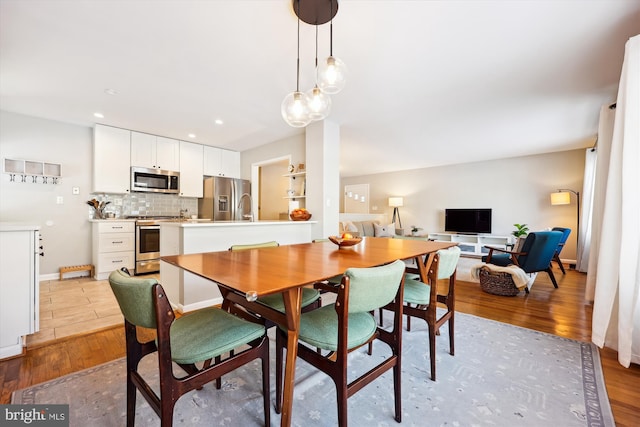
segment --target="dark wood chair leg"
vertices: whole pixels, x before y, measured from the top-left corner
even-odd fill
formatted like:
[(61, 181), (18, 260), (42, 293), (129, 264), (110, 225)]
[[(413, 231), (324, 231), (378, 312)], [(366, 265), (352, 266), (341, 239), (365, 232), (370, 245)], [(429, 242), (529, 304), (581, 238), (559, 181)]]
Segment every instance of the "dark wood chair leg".
[(131, 374), (128, 372), (127, 379), (127, 427), (134, 427), (135, 423), (135, 418), (136, 396), (136, 388), (131, 378)]
[[(340, 378), (342, 375), (338, 375), (333, 378), (336, 386), (337, 394), (338, 426), (342, 427), (346, 427), (348, 425), (347, 406), (348, 393), (347, 392), (347, 378)], [(344, 373), (346, 376), (346, 368)]]
[(398, 359), (396, 364), (393, 369), (394, 379), (394, 384), (395, 406), (395, 419), (399, 424), (402, 418), (401, 397), (401, 365), (400, 361), (401, 359), (401, 355), (398, 355)]
[(276, 365), (275, 369), (276, 373), (275, 378), (276, 383), (275, 406), (275, 412), (280, 415), (282, 406), (283, 382), (283, 351), (285, 344), (285, 340), (283, 336), (282, 337), (282, 332), (278, 329), (276, 332)]
[(553, 272), (550, 266), (547, 270), (546, 270), (549, 275), (550, 278), (555, 288), (558, 288), (558, 285)]
[(448, 321), (449, 334), (450, 346), (450, 355), (454, 356), (455, 355), (454, 334), (454, 313), (452, 310), (451, 315), (451, 316)]
[(429, 346), (430, 365), (431, 373), (431, 380), (436, 382), (436, 362), (435, 358), (436, 354), (436, 333), (434, 325), (428, 324)]
[(562, 263), (558, 255), (556, 255), (555, 254), (554, 259), (557, 263), (563, 274), (566, 274), (566, 272)]
[(262, 358), (262, 374), (263, 396), (263, 406), (265, 418), (265, 422), (266, 426), (270, 426), (270, 382), (269, 359), (269, 343), (268, 338), (263, 345)]

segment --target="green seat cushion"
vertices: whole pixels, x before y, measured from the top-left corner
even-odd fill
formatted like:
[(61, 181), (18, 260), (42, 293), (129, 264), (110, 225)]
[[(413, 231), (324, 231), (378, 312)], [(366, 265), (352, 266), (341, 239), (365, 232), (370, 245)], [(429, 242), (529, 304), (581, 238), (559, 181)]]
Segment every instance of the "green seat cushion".
[[(337, 350), (338, 330), (338, 316), (335, 310), (334, 303), (315, 310), (302, 314), (301, 318), (299, 339), (304, 342), (309, 344), (314, 347), (332, 351)], [(373, 316), (367, 312), (349, 313), (348, 322), (348, 335), (347, 346), (349, 350), (365, 343), (371, 338), (376, 331), (376, 322)]]
[[(258, 298), (257, 301), (274, 309), (283, 313), (285, 312), (284, 303), (282, 294), (278, 293)], [(302, 307), (305, 307), (310, 304), (316, 301), (320, 296), (320, 292), (316, 289), (304, 287), (302, 290)]]
[(428, 305), (430, 301), (430, 285), (424, 283), (417, 280), (406, 280), (404, 286), (404, 302), (415, 304)]
[(264, 326), (244, 320), (218, 308), (206, 308), (183, 316), (175, 320), (170, 329), (172, 360), (178, 363), (187, 364), (206, 360), (220, 355), (263, 336), (265, 332)]
[(404, 276), (405, 280), (418, 280), (420, 279), (420, 275), (416, 273), (405, 273)]

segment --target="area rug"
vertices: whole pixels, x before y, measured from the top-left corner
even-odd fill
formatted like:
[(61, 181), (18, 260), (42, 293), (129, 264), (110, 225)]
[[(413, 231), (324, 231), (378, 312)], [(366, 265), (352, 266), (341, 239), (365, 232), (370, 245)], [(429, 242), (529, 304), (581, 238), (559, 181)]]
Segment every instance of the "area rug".
[(458, 265), (457, 263), (456, 279), (460, 281), (470, 282), (474, 282), (479, 283), (479, 280), (471, 276), (471, 268), (477, 265), (482, 263), (481, 259), (477, 257), (463, 257), (465, 256), (459, 258)]
[[(425, 322), (413, 320), (412, 331), (403, 333), (402, 386), (402, 426), (541, 426), (545, 425), (576, 426), (615, 426), (605, 387), (597, 347), (590, 343), (584, 343), (456, 312), (456, 355), (448, 355), (448, 332), (444, 326), (437, 340), (437, 382), (429, 379), (428, 335)], [(70, 426), (124, 426), (126, 412), (125, 359), (108, 363), (14, 392), (12, 404), (70, 404)], [(259, 363), (255, 362), (225, 376), (222, 390), (216, 390), (213, 384), (183, 396), (176, 405), (174, 425), (250, 426), (263, 424)], [(293, 426), (337, 426), (335, 387), (330, 379), (299, 359), (297, 366), (292, 419)], [(392, 374), (388, 372), (350, 398), (348, 419), (351, 426), (395, 426)], [(388, 354), (384, 344), (377, 343), (371, 357), (362, 349), (352, 352), (350, 362), (351, 372), (363, 373), (380, 358)], [(159, 419), (139, 394), (135, 426), (159, 426)], [(142, 371), (157, 382), (155, 358), (149, 355), (142, 363)], [(274, 395), (274, 362), (271, 367), (272, 402)], [(272, 425), (278, 425), (280, 418), (272, 409)]]

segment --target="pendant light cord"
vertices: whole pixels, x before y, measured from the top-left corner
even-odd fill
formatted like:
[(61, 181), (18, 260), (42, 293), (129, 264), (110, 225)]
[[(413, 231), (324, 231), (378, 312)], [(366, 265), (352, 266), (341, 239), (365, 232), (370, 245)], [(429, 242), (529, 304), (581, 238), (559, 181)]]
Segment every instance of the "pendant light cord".
[(334, 17), (333, 10), (333, 6), (334, 0), (330, 0), (331, 7), (331, 11), (330, 30), (330, 56), (333, 56), (332, 46), (333, 30), (333, 15)]
[(298, 11), (297, 12), (298, 19), (297, 28), (297, 65), (296, 88), (296, 92), (299, 92), (299, 85), (300, 63), (300, 56), (299, 52), (300, 46), (300, 27), (299, 8), (299, 4), (300, 2), (298, 0), (297, 7)]

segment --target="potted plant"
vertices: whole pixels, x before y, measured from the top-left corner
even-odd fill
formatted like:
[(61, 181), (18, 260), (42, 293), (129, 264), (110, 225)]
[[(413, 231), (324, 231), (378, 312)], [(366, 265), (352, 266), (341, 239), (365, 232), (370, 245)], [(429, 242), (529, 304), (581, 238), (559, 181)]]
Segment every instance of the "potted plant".
[(517, 243), (518, 239), (523, 236), (527, 235), (529, 231), (527, 224), (519, 224), (517, 223), (513, 225), (517, 228), (513, 232), (512, 230), (512, 234), (514, 237), (514, 244)]
[(415, 236), (419, 230), (421, 230), (423, 229), (416, 226), (412, 225), (411, 228), (411, 232), (412, 236)]

